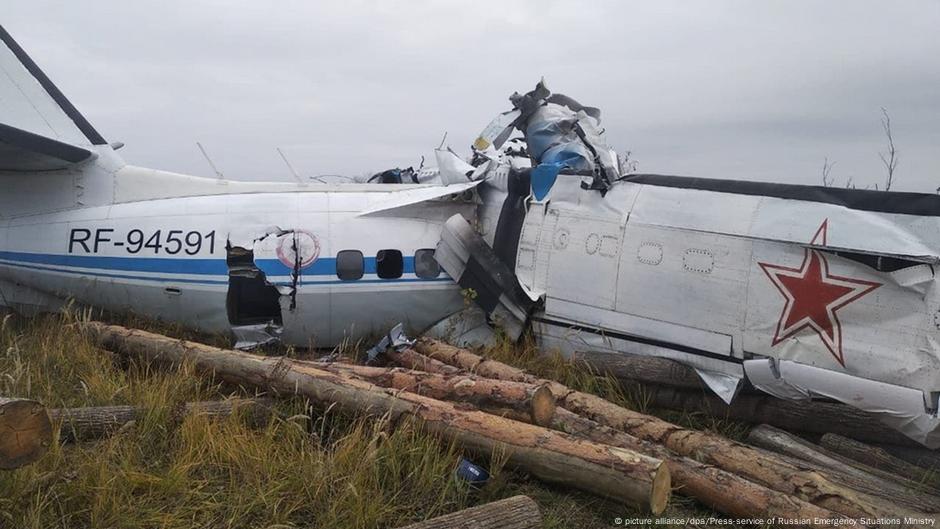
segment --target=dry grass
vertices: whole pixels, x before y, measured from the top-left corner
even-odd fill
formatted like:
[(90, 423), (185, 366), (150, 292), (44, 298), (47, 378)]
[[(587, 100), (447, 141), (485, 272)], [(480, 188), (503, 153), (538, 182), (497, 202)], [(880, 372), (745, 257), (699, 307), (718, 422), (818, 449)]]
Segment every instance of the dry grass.
[[(30, 319), (4, 319), (0, 331), (0, 395), (35, 398), (54, 408), (122, 404), (140, 405), (147, 411), (132, 427), (99, 442), (55, 445), (38, 463), (0, 475), (0, 528), (187, 528), (191, 527), (276, 528), (390, 528), (522, 492), (539, 501), (548, 528), (609, 528), (615, 518), (640, 515), (616, 504), (532, 480), (524, 474), (503, 469), (499, 454), (463, 454), (459, 447), (425, 433), (412, 424), (391, 425), (375, 418), (354, 417), (314, 407), (299, 398), (279, 401), (279, 415), (264, 427), (252, 429), (236, 417), (212, 422), (198, 416), (175, 420), (169, 411), (174, 405), (189, 401), (251, 395), (253, 390), (206, 382), (185, 365), (173, 371), (135, 362), (123, 363), (88, 343), (74, 329), (72, 315), (53, 315)], [(504, 342), (486, 354), (633, 407), (639, 402), (607, 377), (597, 377), (559, 357), (539, 358), (530, 342), (517, 347)], [(488, 467), (494, 478), (480, 491), (454, 477), (455, 466), (464, 455)], [(125, 323), (181, 337), (196, 338), (192, 333), (139, 319), (124, 319)], [(712, 514), (678, 496), (666, 515)], [(199, 336), (200, 340), (225, 345), (225, 338)]]

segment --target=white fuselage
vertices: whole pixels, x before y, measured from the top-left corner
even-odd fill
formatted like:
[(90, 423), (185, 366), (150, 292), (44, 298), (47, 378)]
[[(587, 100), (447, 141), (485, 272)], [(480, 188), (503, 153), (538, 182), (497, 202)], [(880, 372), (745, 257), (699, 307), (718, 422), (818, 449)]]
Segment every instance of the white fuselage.
[[(220, 182), (124, 166), (115, 172), (105, 171), (96, 178), (115, 180), (111, 189), (125, 189), (114, 203), (87, 207), (76, 203), (62, 210), (5, 217), (0, 220), (0, 284), (6, 305), (46, 310), (66, 299), (111, 310), (135, 312), (209, 332), (224, 333), (244, 325), (274, 323), (286, 343), (327, 347), (379, 333), (400, 321), (413, 331), (420, 331), (464, 307), (458, 288), (443, 271), (415, 269), (415, 253), (432, 252), (439, 240), (441, 223), (450, 215), (473, 207), (459, 203), (424, 203), (367, 216), (359, 213), (405, 191), (433, 186), (313, 184), (278, 190), (286, 184)], [(337, 275), (337, 255), (343, 250), (352, 273), (342, 278)], [(71, 192), (70, 186), (57, 185), (31, 191), (39, 195)], [(69, 200), (47, 196), (36, 204), (61, 203)], [(146, 179), (148, 189), (134, 183), (134, 179)], [(360, 273), (356, 274), (358, 252), (361, 256)], [(173, 196), (208, 192), (197, 196)], [(379, 254), (385, 259), (376, 267)]]

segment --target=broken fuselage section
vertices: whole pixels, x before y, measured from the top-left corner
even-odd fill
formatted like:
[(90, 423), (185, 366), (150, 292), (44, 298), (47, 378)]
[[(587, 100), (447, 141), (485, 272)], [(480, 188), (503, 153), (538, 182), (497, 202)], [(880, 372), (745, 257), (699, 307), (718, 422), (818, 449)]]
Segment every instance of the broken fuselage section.
[(540, 85), (534, 92), (515, 97), (512, 126), (523, 138), (529, 159), (512, 162), (504, 178), (490, 178), (478, 188), (483, 200), (477, 221), (455, 216), (446, 223), (436, 257), (459, 285), (479, 291), (475, 299), (491, 320), (513, 337), (530, 325), (542, 348), (570, 354), (636, 354), (669, 358), (694, 367), (706, 384), (729, 403), (746, 381), (764, 392), (790, 399), (828, 398), (871, 412), (886, 424), (931, 447), (940, 446), (940, 284), (934, 271), (940, 262), (940, 196), (624, 173), (599, 132), (599, 114), (565, 97), (552, 95)]

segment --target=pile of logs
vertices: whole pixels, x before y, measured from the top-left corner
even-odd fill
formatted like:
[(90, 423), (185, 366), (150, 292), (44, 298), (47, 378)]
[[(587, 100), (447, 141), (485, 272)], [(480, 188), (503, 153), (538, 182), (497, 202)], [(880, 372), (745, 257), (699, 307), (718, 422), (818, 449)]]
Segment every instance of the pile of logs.
[[(117, 326), (91, 322), (82, 324), (83, 330), (98, 346), (116, 353), (171, 365), (189, 363), (206, 376), (262, 390), (273, 396), (301, 394), (311, 400), (352, 413), (385, 415), (394, 420), (415, 419), (426, 429), (487, 457), (496, 450), (506, 455), (508, 463), (541, 480), (583, 490), (656, 515), (665, 510), (673, 490), (721, 513), (740, 518), (801, 520), (801, 524), (829, 525), (841, 518), (933, 518), (940, 510), (940, 496), (929, 485), (934, 475), (906, 458), (861, 444), (854, 435), (825, 435), (817, 445), (766, 424), (753, 429), (746, 445), (713, 433), (686, 428), (538, 377), (514, 367), (438, 341), (422, 338), (411, 348), (386, 352), (390, 367), (371, 367), (342, 362), (311, 362), (224, 349)], [(76, 411), (59, 411), (45, 415), (75, 438), (102, 433), (82, 426), (88, 423)], [(115, 421), (89, 421), (109, 424), (105, 432), (134, 419), (134, 408), (100, 412)], [(698, 379), (674, 372), (675, 377), (693, 390)], [(524, 512), (529, 504), (517, 499), (509, 510)], [(654, 368), (639, 376), (656, 376)], [(660, 370), (675, 370), (675, 365), (663, 365)], [(445, 523), (418, 527), (450, 527)]]

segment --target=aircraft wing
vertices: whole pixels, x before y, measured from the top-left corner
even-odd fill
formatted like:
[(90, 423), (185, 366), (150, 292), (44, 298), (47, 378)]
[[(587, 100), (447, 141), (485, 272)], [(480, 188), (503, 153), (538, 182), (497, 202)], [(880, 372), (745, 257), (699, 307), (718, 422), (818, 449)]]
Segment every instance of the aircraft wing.
[(444, 197), (465, 192), (479, 185), (481, 180), (465, 183), (404, 189), (398, 192), (393, 193), (387, 198), (371, 206), (357, 215), (359, 217), (366, 216)]

